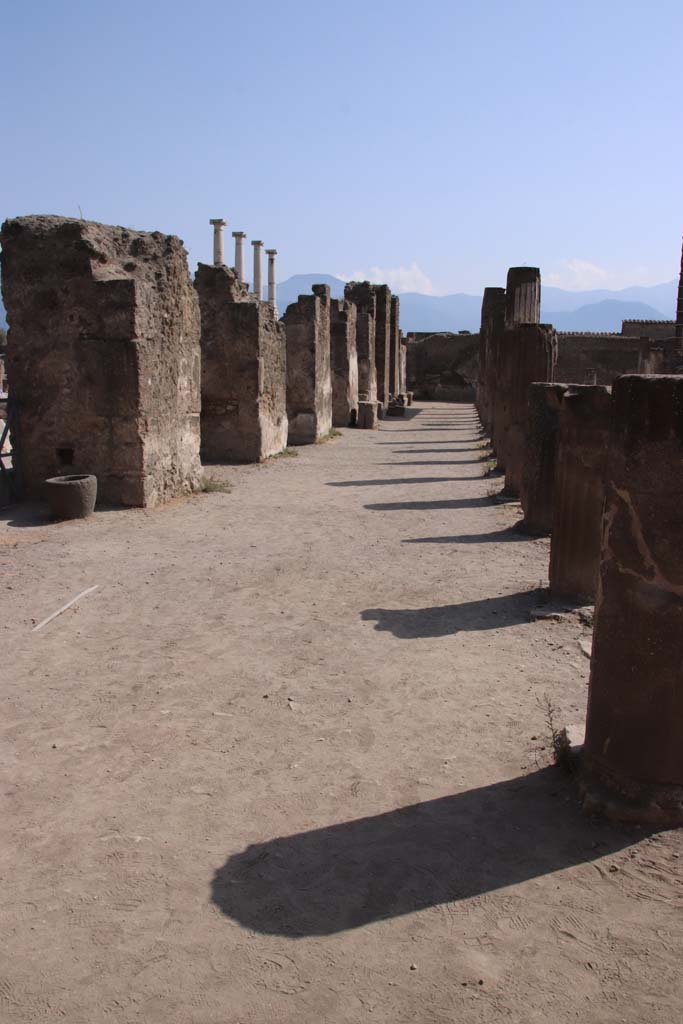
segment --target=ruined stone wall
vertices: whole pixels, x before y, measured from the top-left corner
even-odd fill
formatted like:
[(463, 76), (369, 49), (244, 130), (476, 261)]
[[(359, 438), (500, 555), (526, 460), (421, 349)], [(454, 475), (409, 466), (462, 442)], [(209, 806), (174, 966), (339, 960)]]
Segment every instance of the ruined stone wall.
[(614, 333), (575, 333), (559, 332), (558, 337), (558, 357), (555, 372), (555, 381), (566, 383), (611, 385), (615, 378), (624, 373), (637, 372), (640, 364), (641, 355), (647, 351), (651, 343), (650, 339), (638, 336), (626, 336)]
[(401, 393), (400, 380), (400, 350), (401, 346), (400, 315), (400, 301), (398, 296), (391, 295), (390, 351), (390, 363), (389, 392), (392, 397), (396, 397)]
[(422, 337), (419, 341), (408, 340), (407, 355), (407, 369), (408, 389), (414, 392), (418, 398), (439, 401), (473, 401), (478, 364), (479, 337), (475, 334), (455, 334), (448, 332), (440, 332)]
[(523, 463), (521, 476), (520, 499), (524, 513), (523, 530), (534, 535), (550, 535), (552, 528), (556, 458), (561, 404), (568, 385), (548, 383), (532, 383), (528, 390), (528, 406)]
[(494, 415), (494, 445), (499, 467), (505, 471), (505, 492), (511, 495), (518, 495), (521, 487), (528, 408), (528, 388), (532, 382), (552, 382), (557, 347), (555, 330), (550, 325), (534, 324), (520, 324), (505, 330), (499, 337), (499, 349), (494, 368), (497, 378)]
[(561, 402), (554, 492), (550, 566), (550, 589), (553, 596), (593, 601), (595, 594), (599, 561), (601, 522), (604, 493), (604, 479), (611, 406), (611, 393), (609, 387), (573, 385), (567, 388)]
[(345, 286), (344, 299), (354, 303), (357, 309), (356, 337), (359, 381), (359, 400), (377, 402), (377, 377), (375, 353), (376, 323), (376, 295), (370, 282), (350, 282)]
[(648, 337), (654, 340), (662, 340), (674, 337), (676, 325), (675, 321), (659, 320), (637, 320), (632, 319), (622, 321), (622, 328), (621, 335), (627, 337)]
[(377, 382), (377, 399), (385, 408), (388, 404), (390, 395), (390, 374), (392, 341), (391, 320), (391, 292), (387, 285), (372, 285), (376, 298), (376, 314), (375, 351)]
[(584, 783), (607, 787), (607, 797), (593, 791), (590, 795), (590, 809), (600, 804), (615, 817), (674, 825), (683, 823), (683, 544), (683, 377), (623, 376), (614, 384), (609, 451), (605, 476), (605, 498), (598, 593), (596, 602), (584, 761)]
[(179, 238), (52, 216), (32, 216), (6, 221), (1, 231), (3, 296), (9, 321), (8, 376), (19, 419), (17, 456), (27, 494), (39, 494), (45, 477), (67, 473), (95, 473), (100, 501), (116, 504), (148, 506), (198, 488), (200, 480), (199, 444), (200, 362), (198, 301), (189, 277), (186, 252)]
[(357, 423), (358, 407), (358, 366), (356, 342), (357, 309), (354, 304), (345, 300), (331, 299), (330, 311), (332, 394), (332, 424), (336, 427), (345, 427)]
[(199, 296), (201, 317), (202, 379), (201, 440), (203, 458), (212, 461), (260, 461), (283, 450), (287, 443), (288, 427), (286, 409), (286, 333), (284, 325), (277, 321), (275, 309), (267, 303), (250, 299), (247, 286), (239, 281), (235, 272), (227, 267), (200, 264), (194, 282)]
[(300, 295), (296, 303), (289, 305), (282, 319), (286, 328), (287, 354), (287, 411), (289, 423), (288, 443), (294, 445), (313, 443), (330, 432), (332, 425), (332, 393), (330, 359), (330, 288), (324, 285), (313, 285), (313, 295)]

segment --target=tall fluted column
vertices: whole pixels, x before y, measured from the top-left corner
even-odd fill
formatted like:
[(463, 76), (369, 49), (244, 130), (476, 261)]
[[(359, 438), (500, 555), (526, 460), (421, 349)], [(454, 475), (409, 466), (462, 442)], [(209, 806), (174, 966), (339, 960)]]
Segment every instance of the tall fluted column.
[(262, 268), (262, 260), (263, 242), (260, 240), (252, 240), (253, 252), (253, 283), (252, 292), (256, 295), (257, 299), (261, 300), (263, 295)]
[(511, 267), (507, 274), (505, 321), (507, 326), (529, 323), (540, 323), (541, 289), (541, 277), (539, 267)]
[(235, 241), (235, 271), (239, 280), (245, 282), (244, 261), (244, 240), (246, 237), (246, 232), (236, 231), (231, 234)]
[(276, 272), (275, 259), (277, 255), (277, 250), (273, 249), (267, 249), (266, 253), (268, 257), (268, 303), (275, 308), (276, 306)]
[(676, 338), (680, 340), (683, 339), (683, 246), (682, 246), (680, 271), (677, 302), (676, 321), (676, 329), (675, 334)]
[(224, 266), (224, 246), (223, 229), (226, 225), (226, 221), (220, 218), (210, 219), (209, 223), (213, 226), (213, 262), (215, 266)]

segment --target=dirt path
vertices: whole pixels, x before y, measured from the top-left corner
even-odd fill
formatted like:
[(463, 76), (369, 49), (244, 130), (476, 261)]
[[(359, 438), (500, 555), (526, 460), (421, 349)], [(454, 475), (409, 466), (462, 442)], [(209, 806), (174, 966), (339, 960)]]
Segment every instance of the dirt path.
[[(515, 533), (516, 508), (495, 504), (481, 470), (478, 424), (471, 407), (429, 404), (404, 420), (385, 420), (379, 432), (344, 431), (343, 437), (264, 466), (212, 470), (234, 485), (231, 493), (206, 494), (158, 512), (103, 512), (86, 522), (49, 525), (23, 513), (6, 516), (0, 530), (3, 589), (1, 705), (0, 1020), (15, 1022), (230, 1024), (374, 1022), (583, 1022), (668, 1024), (683, 1017), (681, 834), (615, 828), (581, 816), (572, 786), (548, 762), (546, 728), (539, 702), (546, 694), (558, 708), (558, 724), (579, 725), (585, 709), (589, 629), (574, 615), (560, 622), (528, 620), (547, 574), (548, 543)], [(36, 633), (31, 626), (94, 584), (98, 589)]]

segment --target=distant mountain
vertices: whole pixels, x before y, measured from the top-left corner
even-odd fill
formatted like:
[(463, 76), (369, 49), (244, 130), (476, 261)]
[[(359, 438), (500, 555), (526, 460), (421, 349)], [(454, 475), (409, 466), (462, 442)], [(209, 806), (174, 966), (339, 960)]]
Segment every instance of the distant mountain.
[(627, 302), (607, 299), (602, 301), (585, 305), (569, 312), (543, 312), (542, 320), (553, 324), (560, 331), (620, 331), (622, 319), (655, 320), (664, 318), (661, 311), (643, 302)]
[[(595, 290), (572, 292), (548, 286), (542, 288), (541, 321), (554, 324), (561, 331), (620, 331), (622, 319), (673, 319), (675, 315), (677, 281), (673, 281), (649, 287), (635, 286), (617, 291)], [(404, 331), (478, 331), (480, 322), (481, 296), (460, 293), (444, 296), (435, 296), (409, 292), (400, 294), (401, 306), (401, 326)], [(281, 316), (291, 302), (296, 302), (298, 295), (310, 293), (313, 284), (320, 283), (330, 285), (332, 297), (343, 298), (344, 282), (335, 276), (322, 273), (295, 275), (278, 284), (277, 305)], [(6, 327), (6, 313), (0, 299), (0, 327)]]
[[(620, 331), (622, 319), (673, 319), (676, 301), (677, 281), (672, 281), (649, 287), (635, 286), (617, 291), (601, 290), (567, 291), (549, 286), (542, 287), (542, 303), (541, 320), (566, 331)], [(400, 294), (401, 324), (403, 331), (454, 331), (463, 330), (478, 331), (480, 323), (481, 296), (462, 293), (438, 296), (410, 292)], [(327, 274), (306, 274), (291, 277), (278, 285), (277, 305), (281, 316), (288, 304), (295, 301), (298, 295), (310, 292), (313, 283), (326, 283), (330, 285), (333, 297), (343, 297), (343, 281)]]
[(277, 307), (281, 317), (284, 313), (288, 305), (297, 301), (299, 295), (310, 294), (313, 284), (326, 284), (330, 286), (331, 298), (343, 298), (345, 282), (338, 278), (327, 274), (301, 274), (293, 276), (278, 284), (277, 289)]

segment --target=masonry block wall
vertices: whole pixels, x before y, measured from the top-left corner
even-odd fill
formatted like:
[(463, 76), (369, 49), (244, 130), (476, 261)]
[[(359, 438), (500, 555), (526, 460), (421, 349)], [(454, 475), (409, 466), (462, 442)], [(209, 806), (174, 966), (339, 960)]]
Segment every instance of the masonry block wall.
[(357, 309), (354, 304), (345, 300), (331, 299), (330, 311), (331, 364), (332, 382), (332, 422), (334, 427), (344, 427), (356, 424), (358, 413), (358, 364), (356, 342)]
[(235, 272), (227, 267), (199, 264), (195, 280), (201, 311), (202, 382), (201, 445), (203, 458), (210, 461), (261, 461), (282, 451), (287, 445), (288, 425), (286, 407), (286, 327), (277, 321), (275, 309), (267, 303), (250, 299), (246, 285), (240, 282)]
[(599, 577), (590, 678), (584, 769), (591, 810), (599, 805), (614, 817), (670, 825), (683, 825), (683, 543), (683, 377), (622, 376), (614, 385)]
[(313, 285), (313, 295), (300, 295), (296, 303), (289, 305), (282, 319), (286, 329), (287, 357), (287, 411), (289, 423), (288, 443), (292, 445), (314, 443), (330, 432), (332, 425), (332, 393), (330, 359), (330, 288), (324, 285)]
[(550, 565), (550, 589), (553, 596), (593, 601), (596, 590), (599, 559), (602, 511), (604, 496), (604, 480), (610, 421), (611, 395), (608, 386), (568, 386), (562, 399), (559, 417), (559, 433), (554, 491)]
[(150, 233), (55, 216), (29, 216), (6, 221), (1, 230), (3, 296), (9, 322), (8, 377), (19, 415), (18, 461), (27, 493), (37, 495), (45, 478), (70, 473), (92, 473), (98, 477), (98, 497), (107, 503), (147, 507), (199, 488), (200, 326), (198, 301), (188, 273), (187, 255), (180, 239), (156, 232)]
[(377, 376), (375, 352), (376, 326), (376, 296), (372, 285), (368, 282), (350, 282), (345, 287), (344, 298), (355, 304), (357, 311), (356, 337), (359, 381), (359, 401), (377, 402)]
[(559, 332), (558, 337), (558, 354), (555, 376), (555, 381), (567, 383), (611, 385), (617, 376), (638, 371), (642, 354), (647, 352), (652, 343), (649, 338), (637, 336), (626, 336), (614, 333), (573, 333)]

